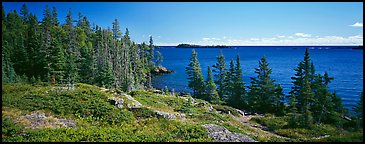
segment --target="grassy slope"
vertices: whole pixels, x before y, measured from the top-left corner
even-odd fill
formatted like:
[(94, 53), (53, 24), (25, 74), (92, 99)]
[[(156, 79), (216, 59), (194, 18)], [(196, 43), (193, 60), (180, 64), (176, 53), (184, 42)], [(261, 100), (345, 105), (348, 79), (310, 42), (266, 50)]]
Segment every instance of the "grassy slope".
[[(143, 108), (136, 110), (132, 110), (124, 108), (120, 109), (108, 103), (107, 100), (110, 97), (118, 97), (106, 91), (101, 91), (99, 87), (85, 84), (77, 84), (75, 91), (61, 92), (55, 92), (53, 86), (36, 86), (21, 84), (2, 84), (2, 133), (3, 141), (212, 141), (201, 124), (212, 123), (223, 126), (231, 131), (245, 134), (259, 141), (305, 141), (305, 139), (294, 137), (296, 139), (286, 140), (275, 134), (269, 133), (252, 127), (233, 119), (232, 116), (224, 113), (219, 114), (214, 112), (209, 112), (207, 106), (203, 106), (191, 105), (186, 98), (158, 94), (148, 91), (134, 91), (129, 94), (142, 104)], [(70, 119), (76, 122), (76, 128), (52, 128), (52, 127), (33, 130), (25, 127), (30, 123), (20, 117), (35, 111), (42, 111), (49, 115), (57, 117)], [(156, 110), (171, 113), (186, 113), (187, 119), (168, 120), (156, 116), (153, 110)], [(217, 105), (216, 108), (231, 110), (233, 108)], [(287, 136), (285, 132), (280, 133), (280, 129), (274, 132)], [(125, 99), (126, 104), (131, 101)], [(327, 138), (327, 142), (334, 139)], [(196, 102), (204, 102), (197, 99)]]

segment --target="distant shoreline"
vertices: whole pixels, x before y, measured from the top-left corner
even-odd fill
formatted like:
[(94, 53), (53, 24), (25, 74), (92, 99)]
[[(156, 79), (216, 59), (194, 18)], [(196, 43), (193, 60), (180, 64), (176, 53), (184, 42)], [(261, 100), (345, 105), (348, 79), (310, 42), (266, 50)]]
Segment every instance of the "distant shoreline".
[[(294, 48), (292, 49), (301, 48), (318, 49), (328, 49), (326, 48), (335, 49), (350, 49), (359, 50), (363, 50), (363, 46), (227, 46), (223, 48), (236, 48), (253, 47), (277, 47)], [(158, 47), (165, 48), (221, 48), (223, 47), (215, 46), (204, 46), (197, 45), (189, 47), (175, 46), (160, 46)]]
[(231, 48), (231, 46), (221, 45), (204, 45), (206, 46), (201, 45), (189, 44), (180, 44), (175, 47), (177, 48)]

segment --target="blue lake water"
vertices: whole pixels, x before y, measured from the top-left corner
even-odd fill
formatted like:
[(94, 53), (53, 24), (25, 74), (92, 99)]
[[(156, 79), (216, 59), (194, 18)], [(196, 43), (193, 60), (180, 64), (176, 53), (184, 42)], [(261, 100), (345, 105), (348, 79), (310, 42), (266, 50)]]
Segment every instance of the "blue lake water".
[[(295, 73), (294, 68), (296, 68), (299, 62), (303, 60), (305, 49), (308, 47), (301, 46), (280, 47), (280, 46), (272, 47), (274, 46), (243, 46), (245, 47), (238, 46), (228, 49), (208, 48), (195, 48), (202, 70), (205, 79), (207, 75), (207, 67), (216, 64), (216, 58), (222, 50), (225, 57), (228, 68), (230, 59), (236, 60), (237, 53), (240, 55), (243, 77), (246, 87), (250, 82), (250, 77), (257, 77), (253, 69), (258, 67), (258, 62), (262, 56), (266, 56), (270, 68), (272, 68), (272, 72), (271, 76), (277, 83), (282, 85), (284, 93), (288, 93), (293, 85), (291, 78)], [(322, 74), (326, 71), (335, 79), (329, 84), (331, 92), (336, 91), (337, 95), (341, 97), (346, 108), (351, 109), (359, 100), (360, 94), (363, 89), (363, 50), (354, 50), (349, 47), (339, 47), (315, 46), (313, 47), (309, 47), (308, 46), (311, 59), (314, 64), (316, 72)], [(173, 89), (180, 92), (190, 92), (190, 90), (187, 86), (187, 76), (185, 70), (191, 56), (192, 48), (159, 47), (161, 48), (155, 50), (161, 52), (164, 58), (162, 65), (169, 69), (174, 70), (172, 74), (158, 76), (154, 77), (152, 82), (154, 87), (161, 89), (167, 86), (170, 90)]]

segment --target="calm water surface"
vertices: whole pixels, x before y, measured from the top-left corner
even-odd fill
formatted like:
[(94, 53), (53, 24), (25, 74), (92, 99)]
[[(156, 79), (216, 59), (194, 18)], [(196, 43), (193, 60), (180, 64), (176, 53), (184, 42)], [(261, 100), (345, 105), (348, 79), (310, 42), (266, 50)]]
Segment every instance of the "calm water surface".
[[(288, 47), (268, 47), (264, 46), (260, 47), (236, 47), (229, 49), (225, 49), (211, 48), (207, 49), (203, 48), (194, 48), (198, 54), (198, 58), (201, 65), (203, 75), (205, 79), (207, 75), (207, 67), (215, 64), (220, 51), (222, 51), (225, 57), (228, 68), (230, 59), (236, 60), (237, 53), (240, 55), (241, 65), (243, 72), (243, 79), (246, 86), (250, 83), (250, 77), (255, 77), (254, 68), (258, 67), (258, 62), (262, 56), (266, 56), (270, 68), (272, 68), (272, 72), (271, 76), (277, 83), (282, 85), (283, 89), (286, 94), (291, 90), (292, 84), (291, 78), (295, 73), (294, 68), (296, 68), (299, 62), (303, 60), (305, 49), (307, 47), (300, 47), (296, 46)], [(349, 47), (325, 47), (309, 47), (310, 56), (315, 67), (316, 73), (324, 74), (326, 70), (334, 79), (329, 85), (331, 91), (336, 91), (337, 95), (341, 97), (346, 108), (352, 108), (359, 100), (359, 96), (363, 88), (363, 50), (354, 50)], [(153, 86), (160, 89), (167, 87), (176, 91), (185, 92), (190, 92), (190, 90), (187, 86), (187, 76), (185, 70), (191, 56), (192, 48), (159, 47), (161, 48), (155, 50), (160, 51), (164, 57), (163, 65), (169, 69), (174, 70), (174, 72), (168, 75), (157, 76), (153, 78)]]

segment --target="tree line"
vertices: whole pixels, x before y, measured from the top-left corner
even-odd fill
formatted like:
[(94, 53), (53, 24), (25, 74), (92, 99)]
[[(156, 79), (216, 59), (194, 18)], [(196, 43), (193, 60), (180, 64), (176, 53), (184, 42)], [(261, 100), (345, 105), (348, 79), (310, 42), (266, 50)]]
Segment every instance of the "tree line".
[[(242, 69), (240, 63), (240, 57), (238, 54), (236, 60), (231, 59), (227, 68), (225, 59), (222, 50), (217, 58), (217, 62), (212, 66), (213, 70), (208, 65), (208, 74), (205, 81), (201, 71), (201, 68), (197, 57), (197, 53), (193, 48), (190, 62), (186, 68), (186, 72), (188, 76), (188, 85), (193, 91), (193, 96), (197, 98), (204, 99), (213, 103), (224, 104), (240, 109), (263, 114), (274, 114), (280, 116), (290, 116), (290, 125), (298, 127), (308, 127), (312, 124), (342, 122), (342, 118), (349, 112), (344, 107), (341, 98), (336, 95), (336, 92), (330, 93), (328, 84), (334, 79), (326, 71), (323, 75), (316, 73), (314, 65), (310, 58), (308, 49), (305, 50), (304, 58), (295, 69), (295, 75), (291, 77), (293, 85), (288, 95), (283, 94), (283, 89), (280, 84), (276, 84), (274, 79), (270, 77), (272, 70), (265, 56), (260, 59), (258, 63), (258, 68), (255, 68), (256, 77), (251, 77), (251, 82), (246, 87), (242, 77)], [(362, 95), (361, 101), (355, 109), (356, 114), (362, 119)], [(340, 123), (336, 125), (341, 125)]]
[(19, 14), (15, 10), (6, 14), (2, 6), (2, 82), (8, 83), (21, 82), (46, 82), (56, 84), (63, 84), (80, 82), (102, 86), (109, 88), (117, 88), (126, 91), (142, 88), (151, 88), (151, 70), (155, 67), (155, 58), (160, 66), (163, 57), (159, 51), (156, 59), (154, 55), (154, 48), (152, 35), (148, 44), (144, 43), (138, 44), (134, 42), (130, 39), (128, 27), (122, 35), (120, 28), (120, 24), (117, 18), (112, 24), (112, 28), (102, 28), (89, 22), (88, 18), (79, 13), (76, 19), (69, 10), (64, 23), (62, 24), (58, 21), (56, 7), (50, 9), (47, 5), (43, 13), (43, 18), (39, 23), (35, 14), (29, 12), (27, 7), (24, 3)]

